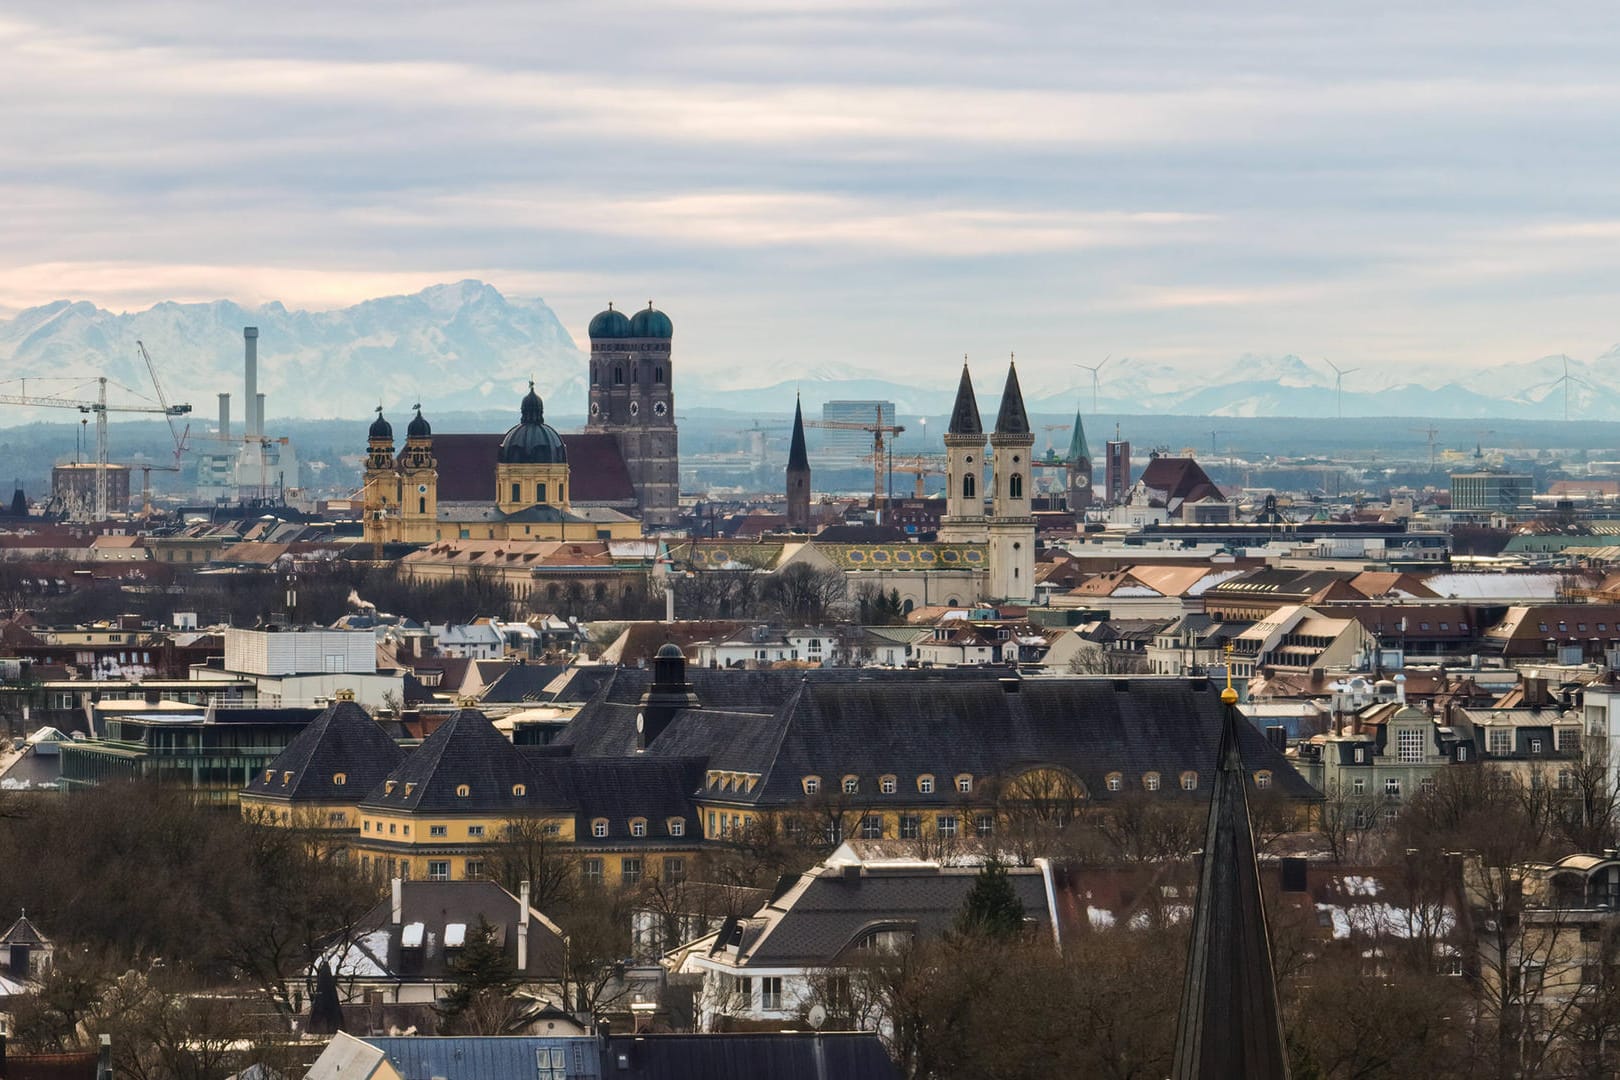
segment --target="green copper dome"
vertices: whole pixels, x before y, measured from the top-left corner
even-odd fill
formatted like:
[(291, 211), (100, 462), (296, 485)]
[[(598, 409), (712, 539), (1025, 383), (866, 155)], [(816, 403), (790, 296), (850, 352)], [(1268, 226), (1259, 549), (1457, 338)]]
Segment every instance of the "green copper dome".
[(649, 301), (648, 308), (638, 312), (630, 321), (630, 331), (629, 336), (639, 338), (653, 338), (670, 339), (674, 335), (671, 321), (663, 312), (654, 309)]
[(558, 464), (566, 462), (566, 449), (557, 431), (543, 420), (543, 405), (531, 382), (528, 393), (521, 402), (520, 423), (507, 431), (498, 450), (497, 462), (505, 464)]
[(588, 334), (591, 339), (606, 339), (633, 337), (631, 320), (621, 312), (613, 309), (610, 302), (608, 309), (596, 315), (589, 324)]

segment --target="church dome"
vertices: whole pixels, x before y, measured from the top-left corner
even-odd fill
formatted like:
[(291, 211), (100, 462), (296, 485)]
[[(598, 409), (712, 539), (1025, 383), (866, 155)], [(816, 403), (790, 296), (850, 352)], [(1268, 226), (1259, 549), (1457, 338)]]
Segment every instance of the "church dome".
[(566, 450), (561, 438), (554, 428), (543, 422), (543, 404), (532, 383), (521, 405), (520, 422), (505, 434), (498, 453), (498, 462), (505, 464), (559, 464), (566, 462)]
[(370, 426), (368, 434), (369, 439), (376, 440), (386, 440), (392, 443), (393, 435), (391, 426), (384, 418), (380, 406), (377, 411), (377, 416)]
[(429, 422), (423, 417), (420, 405), (417, 405), (415, 415), (408, 425), (407, 432), (407, 439), (426, 439), (431, 437), (431, 428)]
[(608, 309), (598, 314), (591, 320), (588, 330), (589, 337), (593, 339), (610, 339), (631, 337), (632, 321), (621, 312), (614, 310), (610, 302)]
[(637, 312), (629, 324), (629, 336), (637, 338), (653, 338), (670, 339), (674, 335), (671, 320), (662, 312), (657, 310), (649, 303), (648, 308)]

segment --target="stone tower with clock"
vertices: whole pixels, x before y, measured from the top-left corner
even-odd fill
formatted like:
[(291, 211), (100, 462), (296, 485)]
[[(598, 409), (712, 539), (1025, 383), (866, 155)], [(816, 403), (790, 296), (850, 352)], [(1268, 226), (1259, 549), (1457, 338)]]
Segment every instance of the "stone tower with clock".
[(678, 432), (676, 426), (671, 348), (673, 333), (671, 319), (650, 304), (630, 317), (611, 307), (595, 316), (589, 324), (591, 350), (587, 432), (613, 436), (636, 494), (638, 514), (647, 526), (673, 525), (678, 507)]

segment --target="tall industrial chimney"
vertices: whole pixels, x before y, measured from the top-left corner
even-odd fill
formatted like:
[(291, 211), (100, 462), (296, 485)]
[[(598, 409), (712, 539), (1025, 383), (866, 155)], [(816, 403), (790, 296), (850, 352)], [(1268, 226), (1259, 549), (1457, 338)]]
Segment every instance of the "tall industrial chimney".
[(218, 398), (218, 432), (221, 439), (230, 439), (230, 393), (219, 393)]
[(254, 327), (245, 327), (243, 331), (245, 350), (245, 396), (244, 400), (246, 435), (250, 438), (260, 436), (259, 419), (256, 414), (256, 403), (259, 399), (257, 391), (257, 347), (258, 329)]
[(264, 432), (265, 393), (256, 394), (254, 406), (255, 426), (255, 434), (262, 437)]

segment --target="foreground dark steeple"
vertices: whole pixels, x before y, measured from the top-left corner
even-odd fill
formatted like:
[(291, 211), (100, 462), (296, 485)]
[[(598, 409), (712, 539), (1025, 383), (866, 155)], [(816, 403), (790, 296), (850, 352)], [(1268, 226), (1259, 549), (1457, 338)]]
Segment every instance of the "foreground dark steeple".
[(803, 424), (801, 402), (796, 398), (795, 411), (786, 476), (787, 524), (790, 531), (810, 532), (810, 492), (811, 472), (807, 455)]
[(1224, 715), (1177, 1033), (1173, 1074), (1175, 1080), (1285, 1080), (1289, 1077), (1265, 912), (1246, 797), (1246, 777), (1238, 740), (1238, 724), (1246, 723), (1236, 708), (1237, 694), (1229, 685), (1222, 695)]
[(964, 365), (947, 433), (954, 435), (983, 435), (983, 429), (966, 361)]

